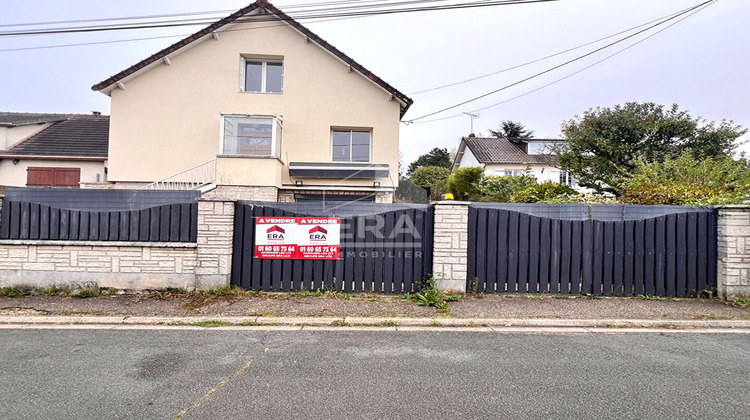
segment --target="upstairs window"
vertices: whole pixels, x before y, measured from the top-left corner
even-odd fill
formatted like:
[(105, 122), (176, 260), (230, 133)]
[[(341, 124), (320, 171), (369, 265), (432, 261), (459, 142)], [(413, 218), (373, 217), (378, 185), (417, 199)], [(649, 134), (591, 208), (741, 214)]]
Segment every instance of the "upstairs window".
[(283, 60), (264, 60), (260, 59), (244, 58), (243, 63), (243, 82), (242, 89), (246, 92), (269, 93), (282, 93), (283, 77)]
[(237, 155), (267, 157), (279, 157), (279, 148), (281, 140), (281, 120), (273, 116), (253, 116), (225, 115), (222, 119), (222, 141), (220, 154), (227, 155)]
[(371, 138), (371, 132), (362, 130), (333, 130), (332, 135), (332, 161), (337, 162), (370, 162)]

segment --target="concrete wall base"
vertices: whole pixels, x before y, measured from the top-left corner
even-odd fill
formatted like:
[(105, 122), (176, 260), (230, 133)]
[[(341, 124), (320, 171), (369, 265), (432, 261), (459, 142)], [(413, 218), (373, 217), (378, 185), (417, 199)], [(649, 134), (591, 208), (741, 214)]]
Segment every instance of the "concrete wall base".
[(196, 275), (189, 274), (124, 273), (61, 272), (57, 271), (7, 270), (0, 270), (0, 287), (11, 287), (23, 290), (39, 290), (54, 287), (62, 289), (78, 290), (88, 288), (111, 288), (121, 290), (154, 290), (170, 288), (177, 288), (191, 290), (197, 287)]
[(437, 290), (454, 293), (466, 293), (466, 280), (435, 280), (435, 287)]

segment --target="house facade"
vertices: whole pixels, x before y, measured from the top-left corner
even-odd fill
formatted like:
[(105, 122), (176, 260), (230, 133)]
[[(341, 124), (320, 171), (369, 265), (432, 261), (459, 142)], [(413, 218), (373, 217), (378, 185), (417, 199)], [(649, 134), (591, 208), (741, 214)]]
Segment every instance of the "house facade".
[(398, 180), (399, 123), (412, 101), (350, 58), (264, 0), (260, 0), (95, 85), (91, 89), (111, 96), (111, 114), (109, 140), (108, 181), (118, 188), (138, 188), (153, 182), (194, 172), (209, 173), (207, 196), (280, 201), (351, 199), (391, 202)]
[(560, 183), (580, 191), (580, 189), (571, 175), (555, 166), (556, 160), (554, 155), (549, 153), (551, 146), (562, 141), (555, 139), (534, 139), (482, 138), (471, 135), (470, 136), (462, 138), (456, 153), (452, 170), (464, 167), (483, 167), (486, 175), (501, 176), (518, 176), (526, 174), (533, 175), (539, 183), (548, 182)]
[(109, 117), (95, 113), (90, 115), (74, 114), (56, 114), (0, 112), (0, 187), (49, 187), (72, 188), (102, 186), (106, 185), (107, 170), (106, 168), (109, 126)]

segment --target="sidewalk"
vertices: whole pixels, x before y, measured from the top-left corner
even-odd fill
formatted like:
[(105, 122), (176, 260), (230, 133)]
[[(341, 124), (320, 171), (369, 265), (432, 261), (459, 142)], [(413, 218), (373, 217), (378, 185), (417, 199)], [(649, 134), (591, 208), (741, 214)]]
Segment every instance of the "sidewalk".
[(335, 294), (312, 296), (298, 293), (282, 294), (254, 294), (245, 292), (240, 294), (216, 295), (199, 293), (175, 294), (149, 294), (102, 296), (80, 299), (58, 296), (30, 296), (19, 298), (0, 298), (0, 324), (31, 325), (68, 324), (141, 325), (236, 326), (279, 325), (302, 326), (457, 326), (639, 328), (750, 328), (750, 308), (742, 308), (717, 300), (700, 299), (648, 300), (615, 297), (591, 298), (576, 296), (531, 295), (527, 294), (468, 296), (449, 304), (449, 312), (419, 306), (399, 296), (364, 294)]

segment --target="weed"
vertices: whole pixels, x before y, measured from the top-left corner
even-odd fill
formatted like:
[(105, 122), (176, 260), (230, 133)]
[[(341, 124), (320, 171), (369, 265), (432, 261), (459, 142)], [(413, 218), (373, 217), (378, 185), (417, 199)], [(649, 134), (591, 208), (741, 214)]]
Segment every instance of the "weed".
[(433, 320), (433, 321), (426, 325), (429, 325), (427, 326), (438, 327), (442, 326), (444, 325), (440, 322), (436, 320)]
[(203, 321), (188, 322), (178, 321), (170, 323), (169, 325), (186, 325), (203, 327), (207, 328), (225, 326), (257, 326), (261, 324), (254, 321), (245, 321), (237, 323), (219, 320), (207, 320)]
[(328, 325), (333, 326), (350, 326), (350, 323), (347, 322), (343, 320), (334, 320)]
[(657, 301), (678, 301), (678, 299), (673, 297), (667, 297), (655, 296), (647, 295), (639, 294), (641, 295), (633, 296), (632, 299), (636, 300)]
[(11, 287), (5, 287), (0, 289), (0, 297), (15, 298), (19, 298), (30, 295), (32, 292), (24, 290), (24, 291)]
[(554, 295), (553, 298), (556, 299), (569, 299), (569, 296), (565, 295)]
[(102, 292), (100, 288), (96, 287), (97, 288), (87, 288), (83, 289), (78, 292), (71, 295), (71, 297), (80, 299), (101, 296)]
[(525, 295), (524, 295), (519, 296), (523, 299), (534, 300), (539, 299), (542, 297), (534, 295), (527, 294)]
[(722, 316), (710, 315), (701, 314), (697, 314), (692, 316), (693, 319), (698, 319), (719, 320), (727, 320), (732, 318)]
[(458, 301), (461, 297), (457, 294), (447, 293), (434, 288), (435, 283), (432, 276), (422, 279), (420, 286), (420, 291), (415, 293), (407, 293), (403, 295), (403, 299), (411, 300), (417, 303), (417, 305), (427, 307), (434, 307), (441, 313), (445, 314), (449, 312), (449, 307), (447, 302)]
[(62, 291), (55, 286), (52, 286), (47, 288), (39, 290), (38, 294), (42, 296), (52, 296), (56, 295)]
[(398, 325), (399, 324), (395, 321), (387, 320), (381, 323), (382, 326), (394, 327)]
[(478, 289), (478, 284), (479, 280), (477, 276), (468, 283), (467, 288), (467, 292), (470, 293), (476, 293)]
[(603, 298), (602, 296), (590, 294), (583, 294), (585, 295), (581, 295), (580, 298), (598, 300), (602, 300)]
[(750, 298), (746, 297), (737, 297), (739, 298), (735, 298), (732, 302), (733, 305), (738, 306), (744, 309), (750, 306)]
[(638, 326), (631, 324), (607, 324), (607, 328), (637, 328)]
[(699, 292), (697, 297), (701, 299), (713, 299), (715, 296), (715, 290), (711, 289), (705, 289)]

